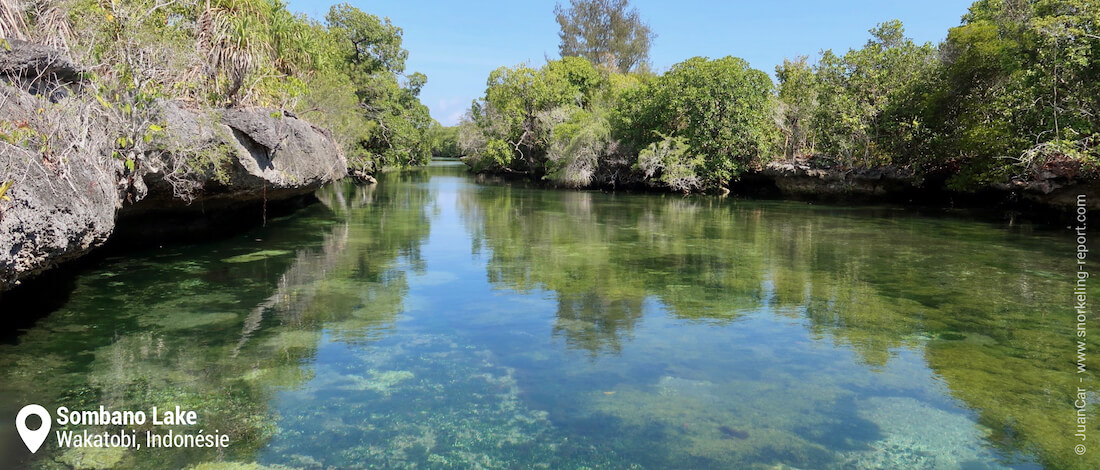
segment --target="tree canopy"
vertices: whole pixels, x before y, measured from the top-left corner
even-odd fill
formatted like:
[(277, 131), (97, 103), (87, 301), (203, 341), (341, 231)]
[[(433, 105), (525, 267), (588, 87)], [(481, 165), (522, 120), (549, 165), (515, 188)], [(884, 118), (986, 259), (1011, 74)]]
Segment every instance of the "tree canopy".
[(843, 52), (823, 51), (815, 63), (802, 56), (776, 66), (777, 84), (739, 58), (690, 58), (657, 77), (642, 66), (651, 32), (625, 0), (572, 0), (569, 8), (557, 7), (563, 59), (537, 69), (527, 66), (494, 71), (483, 99), (476, 102), (458, 137), (471, 164), (479, 171), (523, 172), (568, 186), (633, 184), (642, 182), (679, 191), (704, 190), (730, 186), (742, 172), (760, 169), (776, 158), (842, 170), (889, 166), (924, 182), (966, 192), (1059, 178), (1067, 180), (1100, 180), (1100, 9), (1095, 0), (978, 0), (941, 45), (914, 43), (898, 20), (885, 21), (869, 31), (870, 39), (861, 47)]
[(582, 57), (595, 64), (623, 73), (647, 67), (650, 44), (655, 36), (636, 9), (629, 6), (628, 0), (570, 0), (569, 8), (557, 3), (554, 11), (560, 28), (560, 41), (559, 50), (562, 57)]

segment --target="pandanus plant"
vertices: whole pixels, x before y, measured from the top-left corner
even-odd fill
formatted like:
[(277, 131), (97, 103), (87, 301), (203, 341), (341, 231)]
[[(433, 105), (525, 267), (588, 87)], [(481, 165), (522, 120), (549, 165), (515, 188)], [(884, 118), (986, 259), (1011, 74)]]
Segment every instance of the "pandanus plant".
[(26, 39), (25, 34), (27, 30), (24, 7), (23, 3), (19, 0), (0, 0), (0, 38), (19, 39)]
[(0, 0), (0, 39), (10, 39), (31, 40), (62, 49), (68, 49), (68, 42), (72, 37), (72, 28), (65, 12), (58, 1), (45, 0)]
[(312, 66), (313, 35), (309, 34), (304, 22), (294, 17), (280, 0), (205, 0), (196, 19), (197, 46), (204, 59), (201, 65), (202, 74), (213, 87), (213, 100), (220, 104), (233, 106), (248, 101), (250, 89), (258, 80), (268, 76), (284, 76), (300, 73)]

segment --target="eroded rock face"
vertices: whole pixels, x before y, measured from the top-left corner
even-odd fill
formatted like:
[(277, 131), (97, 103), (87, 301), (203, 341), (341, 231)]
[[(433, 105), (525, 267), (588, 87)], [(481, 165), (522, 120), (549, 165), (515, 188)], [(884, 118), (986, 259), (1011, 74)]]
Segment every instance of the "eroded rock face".
[[(149, 212), (172, 214), (171, 224), (185, 230), (197, 218), (259, 204), (266, 210), (268, 204), (304, 195), (346, 175), (346, 160), (329, 133), (287, 113), (265, 109), (191, 110), (172, 102), (162, 102), (159, 113), (169, 134), (163, 147), (139, 157), (135, 170), (128, 173), (121, 159), (111, 156), (117, 129), (89, 98), (68, 93), (80, 89), (81, 69), (59, 51), (20, 41), (9, 41), (13, 49), (0, 53), (0, 122), (6, 138), (0, 141), (0, 187), (11, 181), (10, 188), (0, 201), (0, 292), (11, 289), (23, 280), (82, 255), (105, 243), (115, 233), (120, 215), (135, 215), (143, 225)], [(203, 157), (214, 163), (197, 172), (186, 168)]]
[[(854, 169), (820, 168), (800, 162), (771, 162), (757, 174), (771, 181), (783, 196), (816, 199), (870, 201), (904, 201), (908, 199), (935, 201), (946, 198), (963, 201), (969, 198), (979, 207), (995, 206), (999, 204), (1013, 204), (1025, 208), (1030, 205), (1035, 210), (1044, 211), (1053, 210), (1057, 213), (1068, 213), (1076, 208), (1079, 202), (1084, 203), (1087, 210), (1100, 210), (1100, 184), (1089, 181), (1080, 181), (1050, 173), (1037, 175), (1035, 179), (1025, 181), (1016, 179), (1006, 183), (992, 185), (982, 193), (961, 193), (952, 191), (940, 182), (930, 184), (915, 177), (912, 172), (894, 167)], [(1085, 200), (1079, 201), (1078, 197), (1083, 195)]]
[(247, 151), (247, 156), (238, 153), (238, 163), (247, 173), (233, 183), (242, 189), (255, 188), (257, 183), (280, 189), (291, 189), (297, 192), (312, 191), (329, 182), (342, 178), (347, 173), (347, 163), (329, 132), (284, 113), (273, 114), (270, 110), (256, 108), (252, 109), (234, 109), (223, 111), (222, 120), (232, 131), (237, 143)]
[(66, 53), (49, 47), (15, 39), (2, 39), (8, 47), (0, 47), (0, 73), (4, 80), (33, 94), (42, 94), (56, 100), (67, 95), (66, 88), (77, 85), (82, 81), (83, 71)]
[[(121, 209), (126, 216), (152, 211), (203, 211), (213, 208), (238, 207), (256, 202), (275, 201), (311, 193), (325, 184), (342, 178), (347, 172), (346, 159), (328, 132), (280, 111), (259, 108), (222, 110), (211, 113), (188, 109), (167, 101), (162, 109), (170, 144), (167, 152), (149, 155), (143, 165), (138, 201)], [(197, 158), (213, 159), (216, 163), (203, 174), (179, 177), (173, 173), (185, 162)]]
[(795, 196), (808, 196), (842, 198), (857, 196), (861, 197), (882, 196), (903, 191), (912, 191), (917, 185), (912, 174), (893, 168), (878, 168), (843, 171), (832, 169), (814, 168), (805, 164), (786, 162), (771, 162), (759, 173), (773, 180), (777, 188), (784, 194)]
[[(1038, 174), (1036, 179), (1027, 181), (1015, 179), (1007, 183), (994, 185), (995, 189), (1018, 195), (1021, 199), (1042, 205), (1068, 210), (1075, 209), (1079, 203), (1083, 204), (1087, 210), (1100, 210), (1100, 185), (1093, 183), (1083, 182), (1052, 174)], [(1078, 198), (1084, 196), (1083, 200)]]
[(0, 218), (0, 291), (10, 289), (22, 280), (82, 255), (105, 242), (115, 227), (115, 213), (120, 201), (114, 182), (114, 169), (89, 159), (72, 160), (62, 172), (43, 164), (41, 155), (0, 142), (0, 159), (25, 171), (7, 193), (11, 200), (2, 203), (3, 212)]
[[(88, 130), (102, 126), (101, 119), (77, 105), (52, 110), (49, 115), (39, 111), (51, 106), (44, 97), (34, 96), (16, 87), (0, 84), (0, 120), (6, 130), (7, 139), (0, 141), (0, 185), (10, 182), (10, 188), (0, 201), (0, 291), (9, 289), (21, 280), (79, 256), (104, 242), (115, 228), (115, 213), (121, 202), (118, 176), (122, 169), (121, 161), (104, 157), (108, 137)], [(36, 128), (53, 128), (49, 136), (44, 135)]]

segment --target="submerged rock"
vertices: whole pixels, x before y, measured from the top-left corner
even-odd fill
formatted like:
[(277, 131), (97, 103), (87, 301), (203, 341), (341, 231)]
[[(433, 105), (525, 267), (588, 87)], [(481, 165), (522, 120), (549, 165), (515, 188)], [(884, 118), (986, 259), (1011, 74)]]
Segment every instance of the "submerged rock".
[(748, 431), (732, 428), (732, 427), (723, 425), (718, 428), (722, 435), (724, 439), (739, 439), (743, 440), (749, 437)]
[(875, 425), (881, 437), (865, 447), (844, 452), (839, 456), (840, 468), (901, 468), (924, 469), (991, 469), (1009, 468), (991, 462), (997, 462), (997, 457), (987, 448), (982, 430), (963, 414), (950, 412), (910, 397), (873, 397), (860, 404), (859, 416)]
[(105, 447), (101, 448), (91, 447), (73, 447), (64, 452), (58, 459), (70, 468), (78, 470), (94, 470), (114, 468), (120, 463), (127, 453), (127, 449), (123, 447)]

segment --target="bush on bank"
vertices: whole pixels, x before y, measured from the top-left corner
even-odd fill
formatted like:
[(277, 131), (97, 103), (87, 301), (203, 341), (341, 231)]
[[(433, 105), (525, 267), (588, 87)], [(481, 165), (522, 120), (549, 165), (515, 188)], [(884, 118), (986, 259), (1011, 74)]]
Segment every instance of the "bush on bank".
[(975, 3), (941, 45), (913, 43), (897, 20), (877, 25), (865, 46), (840, 55), (828, 50), (812, 65), (803, 56), (776, 67), (777, 83), (739, 58), (691, 58), (658, 75), (643, 71), (625, 74), (571, 56), (536, 68), (525, 65), (498, 69), (490, 75), (484, 97), (476, 101), (459, 127), (458, 143), (473, 171), (523, 174), (571, 187), (640, 183), (686, 192), (726, 187), (747, 170), (759, 169), (772, 159), (803, 161), (840, 170), (889, 166), (907, 170), (920, 179), (939, 179), (955, 190), (977, 190), (998, 184), (1056, 178), (1095, 180), (1100, 176), (1100, 8), (1094, 0), (1042, 0), (1028, 3), (982, 0)]

